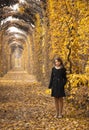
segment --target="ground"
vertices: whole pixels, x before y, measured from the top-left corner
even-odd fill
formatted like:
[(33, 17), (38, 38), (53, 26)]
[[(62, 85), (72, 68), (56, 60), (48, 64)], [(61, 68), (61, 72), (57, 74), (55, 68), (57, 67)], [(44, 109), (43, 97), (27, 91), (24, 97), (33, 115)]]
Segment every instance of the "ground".
[(81, 111), (83, 110), (76, 110), (72, 105), (72, 104), (67, 102), (65, 97), (64, 102), (64, 113), (63, 111), (64, 117), (61, 119), (54, 118), (55, 114), (55, 111), (54, 102), (53, 98), (48, 94), (46, 92), (47, 87), (45, 86), (43, 86), (39, 83), (30, 83), (32, 84), (22, 82), (20, 83), (6, 83), (2, 85), (1, 83), (0, 88), (0, 130), (89, 130), (89, 118)]

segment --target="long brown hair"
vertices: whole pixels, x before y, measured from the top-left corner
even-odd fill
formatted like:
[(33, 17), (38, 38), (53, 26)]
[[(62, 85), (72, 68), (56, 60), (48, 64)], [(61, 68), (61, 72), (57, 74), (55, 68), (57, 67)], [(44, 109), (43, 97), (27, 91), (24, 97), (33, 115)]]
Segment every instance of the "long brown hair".
[(55, 60), (56, 60), (61, 63), (61, 66), (64, 67), (64, 65), (62, 59), (59, 57), (55, 57), (54, 59), (54, 63), (55, 65)]

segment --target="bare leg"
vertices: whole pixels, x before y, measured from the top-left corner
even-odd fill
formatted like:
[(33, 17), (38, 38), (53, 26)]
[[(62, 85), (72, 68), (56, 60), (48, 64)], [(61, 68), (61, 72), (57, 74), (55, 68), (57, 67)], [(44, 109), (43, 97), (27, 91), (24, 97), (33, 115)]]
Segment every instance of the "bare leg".
[(63, 107), (63, 97), (59, 98), (59, 115), (62, 115)]
[(57, 115), (58, 117), (59, 113), (59, 98), (54, 98), (55, 100), (55, 104)]

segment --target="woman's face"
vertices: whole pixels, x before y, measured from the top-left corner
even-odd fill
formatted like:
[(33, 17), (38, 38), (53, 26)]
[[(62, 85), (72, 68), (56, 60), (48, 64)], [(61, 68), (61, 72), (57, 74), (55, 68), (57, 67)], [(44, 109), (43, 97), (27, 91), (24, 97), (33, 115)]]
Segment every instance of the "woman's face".
[(61, 62), (57, 60), (55, 60), (55, 64), (56, 66), (60, 66), (61, 64)]

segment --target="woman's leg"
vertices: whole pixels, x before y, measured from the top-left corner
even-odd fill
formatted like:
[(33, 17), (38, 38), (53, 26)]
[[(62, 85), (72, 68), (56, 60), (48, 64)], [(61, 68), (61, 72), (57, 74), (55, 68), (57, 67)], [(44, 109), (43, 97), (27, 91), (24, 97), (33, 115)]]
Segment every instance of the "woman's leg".
[(63, 108), (63, 97), (59, 98), (59, 115), (62, 116)]
[(57, 115), (56, 116), (60, 115), (59, 114), (59, 98), (56, 98), (55, 96), (54, 101), (55, 99), (55, 104)]

